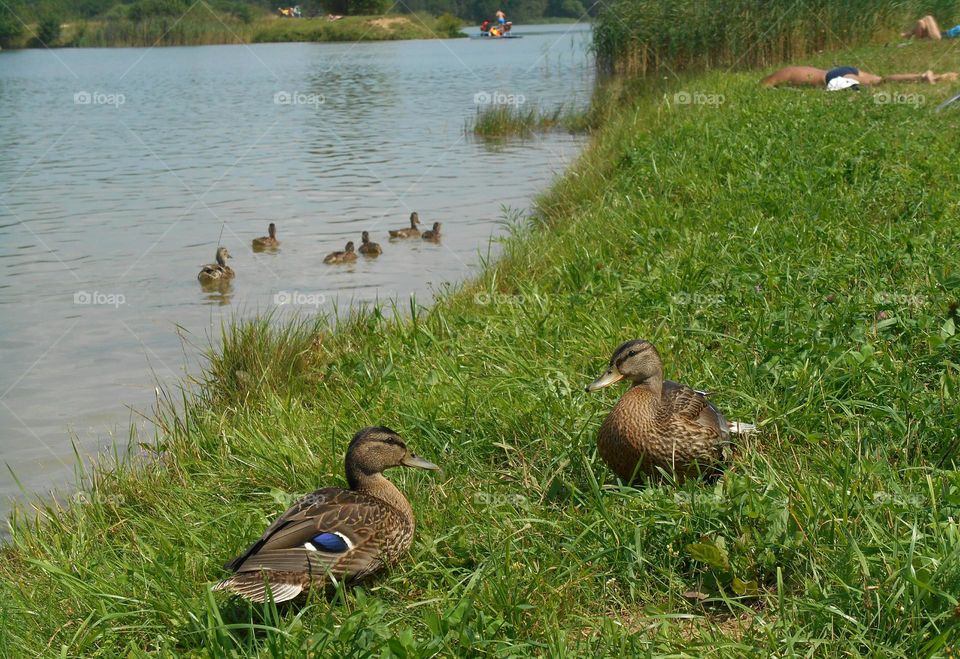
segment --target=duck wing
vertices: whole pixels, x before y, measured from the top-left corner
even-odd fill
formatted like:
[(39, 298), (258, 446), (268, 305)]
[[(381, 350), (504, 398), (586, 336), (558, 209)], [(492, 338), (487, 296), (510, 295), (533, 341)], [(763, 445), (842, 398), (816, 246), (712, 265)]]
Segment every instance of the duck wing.
[(388, 504), (370, 496), (337, 488), (324, 488), (301, 499), (272, 523), (260, 538), (248, 550), (226, 565), (227, 569), (240, 573), (268, 570), (305, 573), (320, 578), (327, 573), (338, 578), (360, 578), (378, 569), (385, 561), (383, 554), (384, 544), (394, 538), (384, 528), (405, 527), (409, 524), (398, 511)]
[(695, 390), (691, 387), (668, 380), (664, 380), (661, 397), (661, 408), (673, 417), (677, 417), (703, 429), (713, 431), (721, 438), (725, 440), (729, 437), (728, 423), (720, 411), (708, 400), (703, 392)]

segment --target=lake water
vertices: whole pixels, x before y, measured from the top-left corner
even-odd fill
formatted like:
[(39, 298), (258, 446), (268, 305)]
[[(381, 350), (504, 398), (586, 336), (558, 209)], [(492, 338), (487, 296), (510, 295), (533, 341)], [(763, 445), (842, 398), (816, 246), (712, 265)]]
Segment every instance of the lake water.
[[(579, 140), (556, 133), (492, 149), (466, 133), (465, 123), (483, 102), (582, 107), (588, 102), (594, 77), (586, 25), (515, 27), (523, 39), (493, 41), (472, 39), (351, 44), (301, 44), (0, 52), (0, 428), (0, 455), (8, 468), (0, 472), (0, 514), (20, 492), (71, 492), (75, 482), (74, 443), (83, 457), (128, 440), (132, 423), (149, 439), (153, 431), (134, 411), (151, 412), (157, 382), (174, 385), (196, 369), (198, 350), (207, 347), (223, 321), (301, 302), (299, 311), (414, 295), (426, 303), (442, 283), (459, 281), (477, 271), (481, 255), (495, 254), (505, 208), (524, 209), (579, 152)], [(218, 243), (231, 250), (236, 279), (228, 291), (203, 291), (196, 278), (201, 265), (212, 261)], [(380, 258), (347, 266), (324, 266), (323, 255), (359, 238), (364, 229), (386, 249)], [(415, 209), (425, 226), (441, 221), (444, 236), (440, 245), (415, 241), (388, 243), (386, 229), (404, 227)], [(250, 239), (264, 234), (269, 222), (276, 222), (281, 246), (277, 253), (253, 253)]]

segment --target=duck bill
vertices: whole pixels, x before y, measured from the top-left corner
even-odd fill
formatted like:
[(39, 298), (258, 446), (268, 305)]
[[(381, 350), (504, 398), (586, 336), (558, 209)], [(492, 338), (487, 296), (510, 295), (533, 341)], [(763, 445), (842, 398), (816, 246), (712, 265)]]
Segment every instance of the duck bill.
[(586, 386), (586, 392), (593, 392), (611, 385), (623, 379), (623, 375), (613, 368), (611, 368), (602, 376)]
[(409, 467), (427, 470), (439, 470), (440, 468), (436, 465), (412, 453), (404, 457), (400, 464)]

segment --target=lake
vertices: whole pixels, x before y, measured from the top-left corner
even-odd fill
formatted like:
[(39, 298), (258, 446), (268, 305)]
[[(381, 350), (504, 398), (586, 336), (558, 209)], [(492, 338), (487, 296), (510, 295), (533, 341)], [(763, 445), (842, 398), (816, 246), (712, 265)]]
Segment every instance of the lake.
[[(524, 210), (580, 152), (581, 140), (558, 132), (492, 147), (469, 135), (464, 126), (484, 103), (510, 103), (547, 108), (586, 106), (594, 83), (587, 25), (516, 26), (514, 40), (473, 39), (333, 44), (268, 44), (169, 48), (0, 51), (0, 267), (0, 452), (7, 467), (0, 476), (0, 514), (23, 493), (72, 493), (76, 488), (76, 452), (85, 459), (115, 445), (123, 449), (133, 433), (148, 442), (155, 432), (140, 413), (150, 416), (157, 385), (174, 386), (198, 368), (200, 353), (215, 340), (222, 323), (268, 311), (321, 312), (378, 299), (429, 302), (434, 293), (477, 272), (482, 258), (495, 255), (510, 210)], [(381, 257), (341, 266), (324, 265), (323, 256), (365, 231), (385, 248)], [(212, 261), (218, 244), (229, 248), (236, 278), (228, 290), (204, 290), (196, 280), (201, 265)], [(410, 212), (418, 211), (424, 227), (442, 221), (443, 238), (438, 245), (416, 240), (388, 243), (386, 230), (407, 226)], [(280, 248), (275, 252), (253, 253), (250, 240), (265, 233), (269, 222), (277, 223)]]

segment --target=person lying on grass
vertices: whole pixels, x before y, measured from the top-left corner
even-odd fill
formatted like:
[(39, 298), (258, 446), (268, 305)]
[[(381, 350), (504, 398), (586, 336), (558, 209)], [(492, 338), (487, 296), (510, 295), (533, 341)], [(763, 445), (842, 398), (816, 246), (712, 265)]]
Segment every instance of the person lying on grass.
[(891, 74), (884, 76), (880, 76), (860, 70), (851, 66), (842, 66), (827, 70), (809, 66), (790, 66), (779, 70), (761, 80), (760, 84), (765, 87), (775, 87), (783, 85), (802, 86), (827, 86), (836, 78), (843, 77), (854, 81), (859, 84), (874, 85), (886, 82), (926, 82), (932, 84), (944, 81), (956, 81), (959, 75), (955, 72), (936, 74), (929, 70), (923, 73), (913, 73)]
[(960, 36), (960, 24), (942, 33), (936, 21), (932, 15), (926, 15), (916, 22), (911, 30), (902, 33), (902, 37), (909, 38), (940, 40), (944, 38), (955, 38)]

